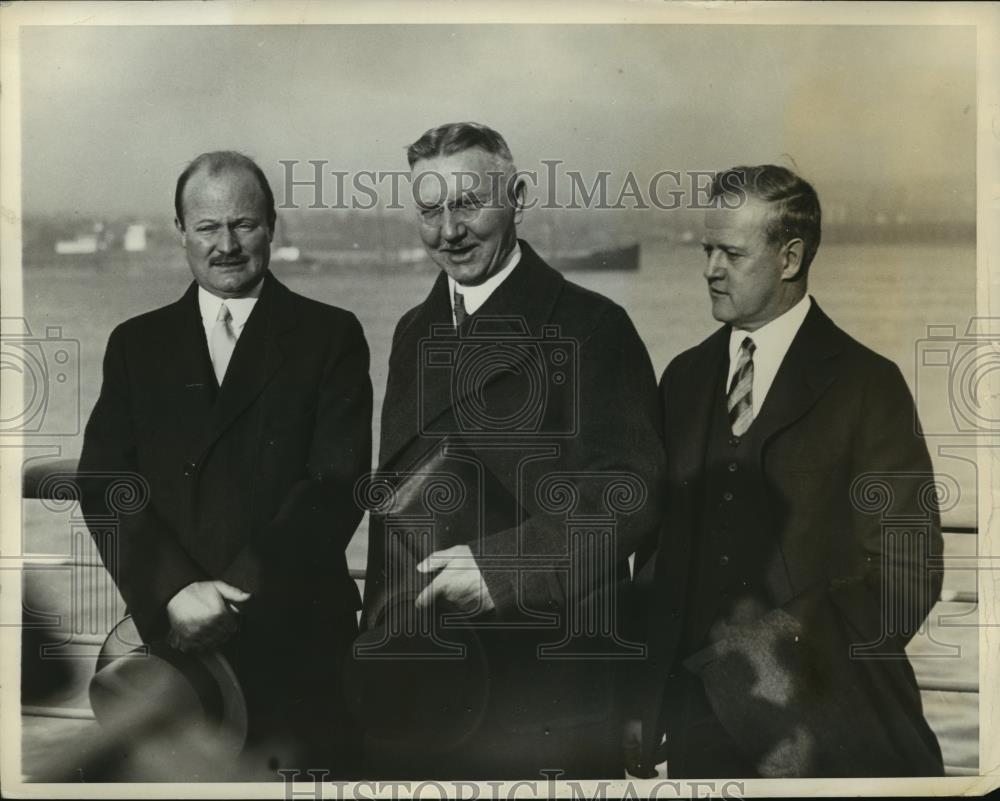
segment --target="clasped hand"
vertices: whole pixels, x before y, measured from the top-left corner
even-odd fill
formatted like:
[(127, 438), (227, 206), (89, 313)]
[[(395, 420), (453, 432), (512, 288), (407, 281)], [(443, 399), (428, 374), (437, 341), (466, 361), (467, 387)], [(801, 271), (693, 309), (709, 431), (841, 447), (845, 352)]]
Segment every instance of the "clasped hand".
[(433, 599), (442, 600), (455, 609), (468, 612), (487, 612), (494, 609), (495, 605), (472, 553), (468, 545), (458, 545), (431, 554), (417, 565), (417, 570), (422, 573), (436, 572), (437, 574), (423, 590), (417, 598), (415, 604), (418, 609), (428, 606)]
[(221, 580), (192, 582), (175, 594), (167, 604), (167, 614), (170, 625), (168, 644), (182, 651), (193, 651), (206, 650), (222, 644), (238, 630), (239, 604), (249, 600), (250, 594)]

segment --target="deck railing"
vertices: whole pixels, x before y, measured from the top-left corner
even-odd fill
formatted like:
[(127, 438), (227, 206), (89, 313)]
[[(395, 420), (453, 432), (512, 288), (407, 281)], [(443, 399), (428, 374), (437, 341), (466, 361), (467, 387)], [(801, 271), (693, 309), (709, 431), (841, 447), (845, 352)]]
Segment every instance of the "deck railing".
[[(76, 459), (52, 459), (32, 462), (26, 466), (23, 473), (22, 492), (23, 499), (59, 500), (46, 489), (52, 483), (46, 480), (54, 476), (73, 476), (76, 471)], [(103, 570), (104, 566), (100, 559), (92, 556), (71, 556), (63, 554), (30, 554), (23, 558), (23, 565), (29, 568), (64, 567)], [(917, 670), (918, 684), (922, 691), (933, 692), (979, 694), (978, 681), (921, 677)], [(85, 720), (93, 720), (91, 710), (64, 706), (25, 706), (21, 707), (24, 716)], [(100, 646), (104, 641), (106, 634), (49, 630), (53, 633), (67, 636), (69, 643), (85, 646)], [(977, 592), (951, 591), (942, 595), (941, 602), (978, 604)], [(978, 531), (972, 527), (952, 527), (944, 529), (946, 535), (953, 534), (975, 536)], [(976, 775), (976, 770), (958, 766), (945, 766), (948, 775)], [(364, 581), (365, 569), (350, 568), (350, 576), (357, 581)]]

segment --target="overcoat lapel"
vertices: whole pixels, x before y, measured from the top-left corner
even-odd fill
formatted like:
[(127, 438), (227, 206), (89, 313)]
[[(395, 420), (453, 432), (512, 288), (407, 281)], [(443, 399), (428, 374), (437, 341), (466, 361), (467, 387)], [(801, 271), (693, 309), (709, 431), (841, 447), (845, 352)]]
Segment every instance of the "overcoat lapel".
[(420, 401), (413, 403), (417, 396), (416, 386), (419, 379), (420, 341), (431, 336), (434, 326), (442, 330), (451, 324), (451, 315), (446, 274), (440, 272), (427, 298), (418, 308), (405, 328), (397, 333), (390, 356), (389, 375), (382, 415), (379, 461), (382, 470), (390, 469), (392, 461), (418, 434), (420, 426)]
[[(665, 413), (667, 424), (667, 459), (670, 516), (661, 529), (659, 552), (670, 554), (670, 558), (657, 558), (655, 563), (656, 585), (667, 590), (657, 594), (658, 614), (663, 621), (674, 620), (670, 610), (679, 607), (684, 601), (691, 572), (689, 565), (699, 519), (699, 510), (703, 492), (704, 469), (712, 409), (719, 387), (724, 384), (728, 365), (729, 326), (719, 330), (701, 345), (689, 373), (677, 378), (678, 386), (667, 387)], [(653, 639), (654, 658), (662, 658), (671, 652), (681, 632), (679, 625), (656, 627)], [(670, 425), (677, 421), (684, 421), (683, 425)]]
[[(668, 440), (672, 435), (675, 442), (668, 442), (668, 469), (671, 473), (670, 484), (680, 491), (670, 499), (672, 504), (671, 523), (664, 530), (665, 536), (673, 536), (674, 530), (696, 532), (699, 524), (699, 510), (703, 495), (703, 481), (712, 407), (720, 387), (724, 392), (729, 363), (728, 346), (731, 328), (727, 325), (719, 329), (701, 346), (689, 373), (676, 379), (684, 385), (668, 389), (666, 409)], [(782, 363), (754, 425), (763, 455), (768, 441), (806, 414), (836, 379), (835, 356), (840, 350), (839, 331), (813, 300), (813, 305)], [(662, 574), (670, 572), (669, 560), (658, 560), (657, 571)], [(670, 581), (675, 584), (685, 580), (686, 576), (674, 574)], [(684, 426), (670, 426), (670, 420), (684, 421)]]
[[(813, 299), (811, 308), (795, 337), (781, 365), (755, 422), (756, 434), (762, 446), (775, 435), (802, 417), (816, 402), (836, 379), (834, 358), (841, 350), (837, 329)], [(725, 326), (717, 331), (702, 346), (703, 351), (685, 380), (686, 387), (672, 390), (668, 399), (674, 404), (664, 411), (669, 418), (687, 421), (682, 436), (671, 448), (676, 457), (677, 469), (685, 473), (682, 479), (702, 473), (713, 399), (720, 386), (725, 390), (724, 384), (728, 366), (728, 345), (731, 327)]]
[(668, 468), (677, 471), (679, 480), (695, 484), (702, 475), (709, 432), (712, 408), (719, 387), (724, 385), (728, 366), (728, 354), (729, 326), (716, 331), (701, 347), (702, 352), (693, 365), (689, 376), (682, 377), (687, 386), (669, 388), (668, 403), (665, 413), (668, 421), (667, 431), (672, 433), (676, 430), (668, 424), (672, 420), (685, 420), (684, 428), (676, 433), (677, 441), (669, 445), (674, 461)]
[(203, 438), (210, 419), (217, 392), (216, 382), (206, 341), (197, 298), (197, 284), (193, 282), (185, 293), (170, 309), (170, 320), (160, 330), (159, 356), (154, 358), (154, 368), (159, 371), (164, 391), (159, 401), (163, 404), (162, 417), (179, 421), (176, 429), (179, 435), (185, 437), (189, 448), (195, 447)]
[[(435, 326), (442, 335), (433, 338), (439, 342), (446, 341), (452, 321), (447, 276), (441, 271), (430, 293), (405, 330), (401, 332), (393, 352), (390, 372), (396, 373), (388, 400), (418, 398), (418, 408), (387, 408), (388, 415), (384, 415), (380, 463), (383, 469), (391, 468), (394, 459), (421, 433), (421, 424), (428, 429), (473, 392), (500, 391), (509, 372), (501, 371), (484, 376), (483, 380), (467, 386), (454, 387), (447, 370), (422, 370), (421, 340), (430, 336)], [(542, 261), (528, 244), (521, 240), (522, 259), (510, 275), (494, 292), (487, 301), (454, 335), (455, 343), (514, 336), (537, 337), (550, 317), (565, 281), (562, 275)]]
[(781, 364), (754, 425), (758, 427), (757, 435), (763, 448), (772, 437), (804, 416), (836, 379), (835, 363), (833, 358), (842, 350), (837, 340), (838, 330), (813, 300), (812, 305)]
[(296, 319), (289, 305), (288, 290), (268, 273), (260, 296), (238, 340), (214, 405), (210, 421), (201, 450), (202, 455), (215, 442), (244, 410), (254, 402), (285, 359), (280, 339), (284, 333), (294, 327)]

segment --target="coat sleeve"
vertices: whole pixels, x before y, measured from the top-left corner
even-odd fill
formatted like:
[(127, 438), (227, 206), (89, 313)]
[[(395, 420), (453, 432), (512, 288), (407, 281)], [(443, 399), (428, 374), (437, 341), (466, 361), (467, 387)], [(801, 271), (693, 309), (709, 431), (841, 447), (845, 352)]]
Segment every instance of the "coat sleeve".
[[(665, 460), (655, 376), (645, 347), (625, 311), (615, 306), (604, 313), (586, 337), (578, 343), (578, 392), (570, 402), (578, 405), (563, 412), (577, 416), (577, 433), (557, 442), (559, 458), (526, 463), (521, 478), (521, 497), (526, 516), (521, 525), (484, 538), (482, 554), (522, 553), (533, 558), (532, 570), (491, 569), (485, 560), (479, 565), (500, 619), (517, 617), (526, 610), (560, 614), (569, 606), (591, 597), (598, 606), (606, 603), (606, 592), (618, 592), (621, 586), (609, 586), (608, 578), (654, 531), (660, 519), (662, 497), (661, 488)], [(571, 495), (574, 516), (591, 517), (613, 527), (611, 554), (583, 553), (584, 540), (568, 538), (567, 514), (552, 507)], [(546, 484), (546, 479), (553, 471), (564, 474), (566, 481)], [(556, 561), (565, 564), (567, 555), (571, 570), (554, 568)], [(546, 558), (553, 557), (553, 569), (546, 568)]]
[(81, 493), (81, 507), (97, 547), (139, 630), (147, 641), (166, 632), (165, 606), (171, 597), (188, 584), (209, 578), (181, 546), (174, 531), (149, 505), (150, 492), (147, 480), (140, 472), (136, 454), (135, 426), (126, 347), (128, 332), (120, 325), (109, 338), (103, 365), (103, 382), (99, 397), (86, 427), (77, 478)]
[[(668, 570), (672, 564), (690, 562), (691, 544), (686, 527), (674, 524), (670, 506), (671, 498), (665, 477), (660, 490), (663, 498), (661, 522), (641, 546), (636, 554), (627, 610), (629, 638), (645, 645), (645, 656), (627, 664), (621, 672), (619, 691), (623, 718), (641, 722), (641, 746), (629, 771), (636, 776), (653, 777), (655, 765), (665, 760), (661, 743), (664, 733), (660, 714), (667, 675), (673, 666), (679, 644), (681, 618), (679, 611), (685, 591), (684, 577), (689, 571)], [(663, 438), (665, 452), (669, 453), (670, 428), (667, 422), (671, 407), (672, 387), (682, 383), (676, 379), (681, 362), (675, 358), (663, 373), (659, 388), (659, 406), (663, 419)]]
[[(938, 563), (944, 549), (932, 465), (925, 441), (918, 435), (917, 414), (912, 396), (896, 364), (879, 359), (864, 392), (861, 421), (853, 447), (851, 507), (853, 532), (866, 557), (863, 578), (869, 609), (880, 609), (879, 614), (861, 612), (861, 598), (853, 603), (850, 582), (834, 591), (846, 600), (841, 605), (861, 633), (901, 651), (926, 620), (934, 604), (939, 600), (944, 575)], [(913, 526), (882, 525), (885, 517), (913, 521)], [(863, 628), (866, 617), (871, 623)]]
[(222, 579), (255, 594), (276, 595), (287, 590), (289, 576), (302, 567), (303, 559), (314, 560), (329, 552), (330, 544), (342, 555), (363, 515), (363, 510), (354, 500), (355, 483), (371, 469), (372, 388), (369, 376), (369, 349), (360, 323), (352, 314), (344, 329), (339, 347), (333, 347), (324, 367), (319, 386), (315, 421), (309, 446), (305, 476), (289, 489), (274, 516), (256, 537), (243, 548), (223, 574)]

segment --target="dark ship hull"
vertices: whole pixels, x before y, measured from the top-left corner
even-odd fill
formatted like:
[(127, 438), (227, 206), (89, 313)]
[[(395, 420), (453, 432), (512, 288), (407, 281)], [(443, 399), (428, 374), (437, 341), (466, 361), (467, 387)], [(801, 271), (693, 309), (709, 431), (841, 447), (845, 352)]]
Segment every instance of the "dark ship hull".
[(564, 272), (583, 271), (637, 271), (639, 267), (639, 260), (640, 248), (639, 243), (626, 246), (604, 249), (584, 251), (556, 251), (547, 259), (552, 266)]

